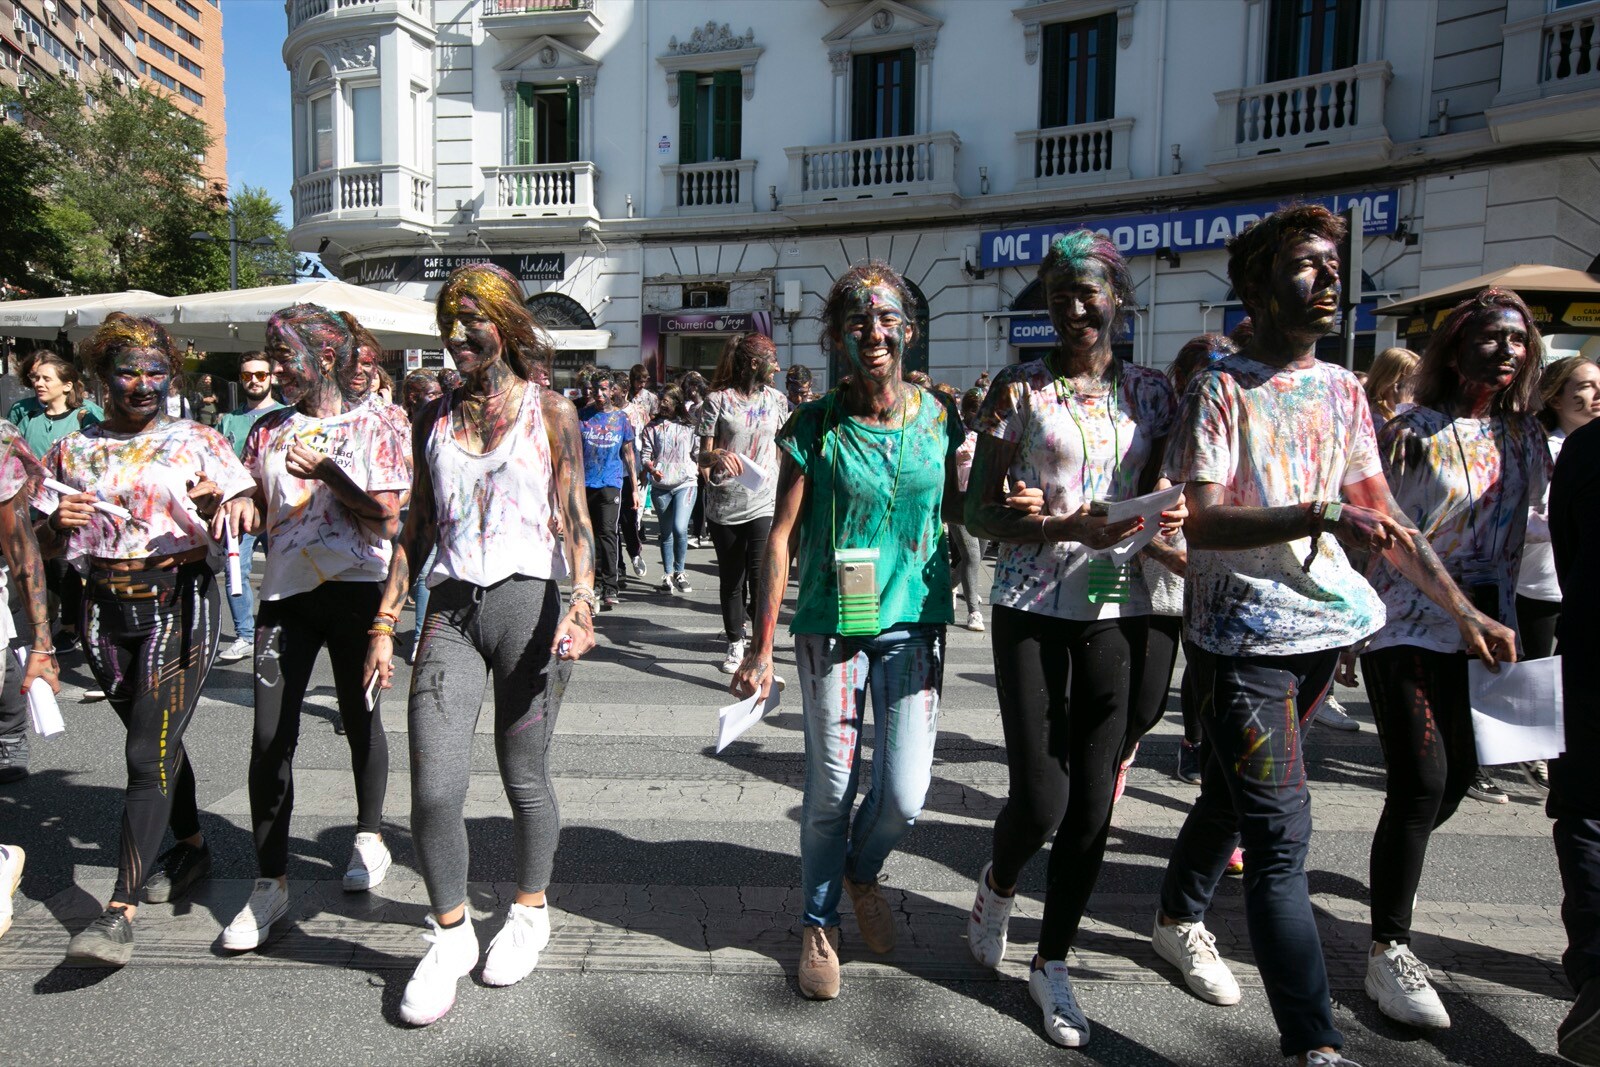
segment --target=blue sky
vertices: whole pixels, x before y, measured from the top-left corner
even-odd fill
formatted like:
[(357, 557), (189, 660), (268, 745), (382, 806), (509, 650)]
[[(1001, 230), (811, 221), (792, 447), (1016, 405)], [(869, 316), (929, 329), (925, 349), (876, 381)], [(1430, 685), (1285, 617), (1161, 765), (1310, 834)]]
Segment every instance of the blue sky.
[(283, 0), (228, 0), (222, 5), (225, 71), (227, 168), (230, 187), (237, 188), (245, 184), (263, 187), (283, 208), (280, 218), (287, 227), (291, 222), (290, 192), (292, 183), (291, 118), (288, 74), (280, 55), (287, 29)]

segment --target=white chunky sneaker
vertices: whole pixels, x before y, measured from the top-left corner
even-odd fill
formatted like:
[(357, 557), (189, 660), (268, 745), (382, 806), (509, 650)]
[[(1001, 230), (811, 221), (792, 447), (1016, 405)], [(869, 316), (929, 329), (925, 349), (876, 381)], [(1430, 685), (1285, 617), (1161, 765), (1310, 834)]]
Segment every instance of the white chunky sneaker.
[(720, 669), (721, 673), (730, 675), (735, 674), (745, 655), (746, 645), (746, 640), (742, 638), (729, 643), (727, 653)]
[(272, 925), (287, 913), (289, 900), (286, 888), (273, 878), (258, 878), (245, 906), (224, 930), (222, 936), (222, 948), (231, 951), (247, 951), (260, 947), (268, 938)]
[(391, 855), (380, 835), (375, 833), (363, 832), (357, 834), (343, 880), (344, 890), (348, 892), (366, 891), (376, 887), (383, 881), (391, 864)]
[(1152, 944), (1158, 956), (1177, 967), (1189, 989), (1201, 999), (1213, 1004), (1225, 1006), (1237, 1004), (1241, 998), (1239, 986), (1227, 965), (1217, 952), (1215, 938), (1205, 927), (1203, 921), (1163, 925), (1159, 915), (1155, 920), (1152, 936)]
[(1306, 1067), (1362, 1067), (1357, 1062), (1344, 1057), (1338, 1052), (1325, 1052), (1313, 1050), (1307, 1053), (1307, 1062)]
[(227, 664), (242, 660), (253, 655), (253, 643), (237, 638), (217, 652), (216, 662)]
[(484, 983), (493, 986), (509, 986), (521, 981), (536, 967), (540, 953), (550, 941), (551, 931), (548, 905), (539, 907), (512, 903), (505, 924), (491, 941), (482, 974)]
[(982, 612), (975, 608), (968, 612), (964, 626), (970, 631), (977, 632), (984, 632), (985, 625)]
[(1090, 1034), (1089, 1024), (1076, 1002), (1066, 963), (1062, 961), (1047, 961), (1044, 965), (1031, 971), (1029, 981), (1030, 994), (1042, 1010), (1045, 1033), (1053, 1042), (1066, 1047), (1081, 1047), (1089, 1044)]
[(421, 936), (432, 945), (407, 983), (400, 1007), (401, 1020), (412, 1026), (427, 1026), (443, 1017), (455, 1003), (457, 981), (471, 972), (479, 958), (478, 943), (470, 915), (465, 916), (461, 924), (450, 928), (441, 927), (434, 915), (430, 914), (425, 918), (432, 929)]
[(1451, 1026), (1451, 1020), (1440, 999), (1428, 980), (1429, 968), (1416, 957), (1408, 945), (1391, 942), (1390, 947), (1378, 956), (1369, 956), (1364, 990), (1376, 1001), (1382, 1013), (1392, 1019), (1419, 1028), (1442, 1029)]
[(993, 866), (990, 862), (980, 874), (974, 903), (969, 914), (967, 928), (969, 949), (976, 960), (985, 966), (992, 968), (998, 967), (1004, 956), (1007, 943), (1007, 925), (1015, 898), (1002, 895), (990, 887), (990, 873)]
[(1348, 714), (1346, 710), (1330, 693), (1318, 707), (1314, 715), (1315, 724), (1345, 732), (1360, 731), (1360, 723)]
[(21, 847), (13, 845), (0, 845), (0, 936), (4, 935), (11, 927), (13, 919), (13, 897), (19, 885), (26, 860), (26, 853)]

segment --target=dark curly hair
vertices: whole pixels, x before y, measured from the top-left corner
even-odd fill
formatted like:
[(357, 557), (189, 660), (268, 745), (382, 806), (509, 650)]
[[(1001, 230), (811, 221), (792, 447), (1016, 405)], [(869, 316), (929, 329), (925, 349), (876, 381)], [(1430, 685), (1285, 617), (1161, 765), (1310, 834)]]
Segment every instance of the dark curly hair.
[(1289, 242), (1318, 236), (1338, 245), (1347, 236), (1347, 228), (1344, 219), (1318, 204), (1292, 204), (1268, 215), (1228, 242), (1228, 275), (1236, 294), (1254, 318), (1266, 309), (1256, 307), (1253, 302), (1270, 288), (1274, 262), (1279, 253)]
[(108, 378), (111, 366), (118, 353), (128, 348), (151, 348), (161, 353), (167, 361), (170, 380), (177, 382), (181, 377), (183, 357), (165, 328), (153, 319), (131, 316), (123, 312), (111, 312), (95, 332), (79, 344), (79, 361), (100, 379)]

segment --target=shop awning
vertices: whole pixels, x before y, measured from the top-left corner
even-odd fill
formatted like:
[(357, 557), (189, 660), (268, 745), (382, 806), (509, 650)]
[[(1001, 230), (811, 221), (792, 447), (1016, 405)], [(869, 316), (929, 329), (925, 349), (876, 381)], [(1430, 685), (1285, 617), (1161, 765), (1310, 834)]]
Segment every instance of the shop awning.
[(1600, 333), (1600, 275), (1579, 270), (1543, 265), (1522, 264), (1486, 274), (1407, 299), (1380, 306), (1377, 315), (1412, 318), (1411, 328), (1403, 333), (1426, 333), (1436, 329), (1443, 316), (1460, 301), (1484, 288), (1499, 287), (1514, 290), (1529, 306), (1541, 330), (1565, 333)]

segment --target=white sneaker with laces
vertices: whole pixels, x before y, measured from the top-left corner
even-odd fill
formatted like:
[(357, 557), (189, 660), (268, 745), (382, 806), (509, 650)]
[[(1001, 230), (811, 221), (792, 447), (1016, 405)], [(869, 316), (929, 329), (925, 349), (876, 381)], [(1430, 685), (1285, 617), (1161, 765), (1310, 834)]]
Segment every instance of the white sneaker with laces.
[(990, 862), (980, 874), (974, 903), (969, 914), (967, 928), (969, 949), (976, 960), (985, 966), (992, 968), (998, 967), (1004, 956), (1007, 943), (1007, 928), (1010, 913), (1014, 904), (1015, 896), (1003, 896), (990, 886), (990, 874), (993, 866)]
[(657, 590), (663, 593), (676, 593), (676, 587), (671, 576), (664, 576)]
[(0, 845), (0, 936), (4, 935), (11, 927), (13, 919), (13, 897), (19, 885), (26, 859), (25, 851), (21, 847), (13, 845)]
[(1330, 693), (1318, 707), (1314, 716), (1314, 722), (1322, 726), (1345, 732), (1360, 731), (1360, 723), (1349, 715), (1340, 703)]
[(343, 886), (346, 892), (362, 892), (376, 887), (383, 881), (391, 864), (391, 854), (378, 833), (363, 832), (356, 835), (346, 872), (343, 878)]
[(635, 575), (639, 577), (644, 577), (647, 572), (647, 566), (641, 555), (636, 555), (632, 557), (632, 565)]
[(1307, 1053), (1307, 1067), (1362, 1067), (1357, 1062), (1344, 1057), (1338, 1052), (1325, 1052), (1313, 1050)]
[(274, 878), (257, 878), (253, 890), (244, 907), (222, 932), (222, 948), (231, 951), (246, 951), (258, 948), (269, 936), (272, 925), (286, 914), (289, 904), (287, 889)]
[(232, 663), (253, 656), (253, 642), (248, 642), (241, 638), (237, 638), (217, 652), (216, 660), (220, 663)]
[(1154, 924), (1152, 943), (1158, 956), (1177, 967), (1189, 989), (1206, 1002), (1223, 1006), (1238, 1004), (1241, 998), (1239, 986), (1227, 965), (1217, 952), (1215, 938), (1205, 927), (1203, 921), (1163, 925), (1158, 914)]
[(509, 908), (505, 924), (491, 941), (482, 974), (484, 983), (493, 986), (509, 986), (521, 981), (536, 967), (540, 953), (549, 943), (551, 930), (548, 905), (535, 907), (513, 903)]
[(1451, 1020), (1440, 999), (1428, 980), (1429, 968), (1416, 957), (1408, 945), (1391, 942), (1390, 947), (1379, 955), (1369, 956), (1364, 990), (1377, 1002), (1381, 1012), (1396, 1021), (1420, 1028), (1443, 1029), (1451, 1026)]
[(977, 632), (984, 632), (985, 628), (985, 624), (981, 611), (973, 609), (968, 612), (964, 627), (970, 631)]
[(1082, 1047), (1090, 1042), (1090, 1026), (1077, 1003), (1070, 979), (1067, 964), (1063, 961), (1046, 961), (1044, 965), (1031, 971), (1029, 981), (1030, 993), (1042, 1011), (1045, 1031), (1052, 1041), (1065, 1047)]
[(447, 928), (440, 926), (435, 916), (428, 914), (425, 919), (432, 929), (421, 936), (432, 946), (416, 968), (406, 986), (400, 1008), (400, 1018), (409, 1025), (426, 1026), (443, 1017), (455, 1003), (457, 981), (471, 972), (479, 960), (478, 942), (470, 915), (466, 915), (458, 926)]
[(730, 642), (728, 648), (726, 656), (720, 668), (721, 673), (732, 675), (737, 671), (744, 658), (746, 649), (746, 640), (742, 638)]

